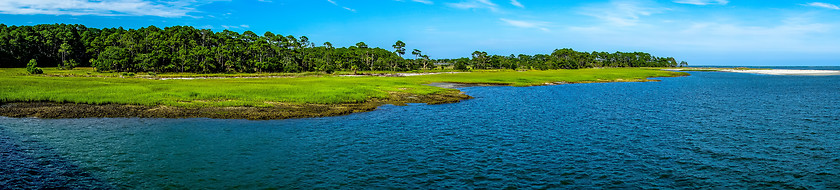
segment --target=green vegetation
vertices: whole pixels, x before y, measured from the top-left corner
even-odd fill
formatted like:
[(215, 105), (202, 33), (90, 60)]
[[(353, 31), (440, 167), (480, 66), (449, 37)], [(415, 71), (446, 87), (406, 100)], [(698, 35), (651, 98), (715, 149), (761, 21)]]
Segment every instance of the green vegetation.
[(275, 72), (291, 73), (312, 72), (332, 73), (336, 71), (352, 72), (367, 71), (403, 71), (445, 69), (465, 70), (476, 69), (515, 69), (534, 70), (573, 69), (603, 67), (671, 67), (685, 65), (670, 57), (658, 57), (642, 52), (627, 53), (623, 52), (580, 52), (569, 49), (558, 49), (549, 54), (525, 55), (490, 55), (486, 52), (476, 51), (468, 58), (434, 60), (420, 50), (414, 48), (411, 53), (415, 59), (404, 59), (406, 44), (400, 40), (391, 46), (392, 50), (370, 47), (362, 41), (353, 46), (337, 48), (327, 41), (321, 46), (317, 46), (305, 36), (296, 37), (279, 35), (269, 32), (259, 35), (251, 31), (240, 33), (227, 30), (216, 32), (206, 29), (198, 29), (188, 26), (174, 26), (161, 29), (154, 26), (137, 29), (109, 28), (99, 29), (76, 25), (60, 24), (25, 26), (7, 26), (0, 23), (0, 67), (25, 67), (26, 60), (35, 59), (43, 66), (68, 70), (77, 67), (95, 67), (97, 72), (131, 72), (135, 73), (152, 72), (156, 73), (175, 72), (208, 73), (252, 73)]
[[(235, 72), (227, 73), (189, 73), (185, 72), (169, 73), (143, 72), (136, 72), (134, 77), (139, 78), (188, 78), (211, 77), (227, 77), (231, 78), (236, 77), (246, 78), (261, 77), (291, 77), (314, 76), (326, 75), (324, 73), (316, 72), (294, 73), (233, 73)], [(97, 72), (94, 68), (88, 67), (78, 67), (72, 70), (65, 70), (55, 67), (51, 67), (49, 68), (44, 68), (43, 76), (58, 77), (129, 77), (124, 75), (129, 72)], [(353, 74), (350, 72), (336, 72), (343, 74)], [(391, 73), (385, 71), (375, 72), (378, 73)], [(365, 73), (374, 73), (372, 72), (362, 72)]]
[(329, 41), (318, 47), (305, 36), (277, 35), (267, 31), (261, 36), (251, 31), (240, 33), (227, 30), (219, 32), (185, 26), (174, 26), (161, 29), (154, 26), (137, 29), (109, 28), (99, 29), (76, 25), (59, 24), (27, 26), (7, 26), (0, 23), (0, 69), (0, 94), (0, 115), (16, 117), (76, 118), (80, 117), (192, 117), (274, 119), (336, 115), (371, 110), (382, 104), (427, 103), (431, 104), (456, 102), (470, 97), (456, 90), (425, 85), (440, 82), (524, 86), (570, 83), (625, 81), (646, 81), (648, 77), (682, 76), (688, 74), (639, 67), (665, 67), (686, 66), (685, 62), (678, 63), (673, 57), (658, 57), (642, 52), (580, 52), (570, 49), (558, 49), (549, 54), (500, 56), (476, 50), (470, 57), (454, 59), (432, 59), (417, 48), (410, 51), (414, 59), (403, 58), (408, 51), (404, 42), (396, 41), (391, 50), (370, 47), (362, 41), (350, 47), (334, 47)]
[[(339, 75), (314, 74), (310, 75), (298, 75), (276, 78), (233, 78), (182, 80), (158, 80), (138, 78), (148, 73), (139, 73), (134, 77), (121, 78), (119, 73), (107, 73), (111, 76), (97, 77), (71, 77), (75, 76), (86, 76), (91, 68), (81, 68), (70, 71), (64, 70), (67, 77), (53, 77), (46, 75), (28, 75), (24, 69), (0, 69), (0, 102), (31, 102), (40, 101), (95, 104), (105, 104), (110, 103), (154, 106), (159, 105), (181, 107), (270, 107), (280, 104), (329, 104), (366, 102), (375, 99), (394, 99), (396, 94), (423, 95), (445, 93), (458, 93), (457, 89), (447, 89), (424, 85), (434, 82), (497, 84), (520, 86), (542, 85), (555, 82), (571, 82), (643, 81), (648, 77), (682, 76), (686, 74), (655, 69), (637, 68), (617, 68), (537, 71), (514, 71), (510, 70), (482, 71), (463, 73), (449, 73), (404, 77), (387, 77), (365, 76), (343, 77)], [(56, 68), (46, 68), (51, 72), (60, 70)], [(195, 75), (178, 73), (173, 75), (188, 76)]]
[(564, 70), (528, 71), (515, 71), (505, 70), (476, 72), (452, 74), (428, 75), (414, 77), (423, 81), (420, 83), (444, 82), (461, 83), (484, 84), (492, 84), (516, 86), (534, 86), (558, 83), (580, 83), (603, 82), (630, 81), (647, 81), (647, 78), (654, 77), (663, 77), (686, 76), (686, 73), (672, 72), (655, 69), (641, 68), (593, 68), (591, 69)]
[(26, 67), (26, 71), (30, 74), (43, 74), (43, 70), (41, 68), (37, 67), (37, 62), (35, 59), (31, 59), (28, 63)]

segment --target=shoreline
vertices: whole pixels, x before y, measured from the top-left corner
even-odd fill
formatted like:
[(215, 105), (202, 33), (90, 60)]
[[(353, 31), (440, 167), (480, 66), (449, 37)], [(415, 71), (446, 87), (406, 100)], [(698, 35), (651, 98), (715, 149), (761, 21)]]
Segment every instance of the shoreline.
[[(422, 103), (430, 105), (456, 103), (474, 98), (458, 90), (442, 93), (421, 95), (406, 93), (391, 93), (391, 97), (387, 99), (375, 99), (360, 103), (324, 104), (300, 104), (278, 103), (271, 107), (205, 107), (193, 108), (166, 106), (161, 105), (153, 106), (118, 104), (103, 104), (99, 105), (74, 103), (44, 102), (10, 102), (0, 103), (0, 116), (19, 118), (65, 119), (86, 118), (200, 118), (223, 119), (272, 120), (284, 119), (325, 117), (347, 115), (354, 113), (374, 111), (380, 106), (388, 104), (404, 106), (410, 103)], [(480, 83), (435, 82), (425, 85), (451, 89), (479, 86), (512, 86), (503, 84)], [(656, 82), (660, 80), (650, 79), (629, 80), (625, 79), (618, 79), (607, 81), (559, 82), (546, 83), (532, 86), (542, 86), (570, 84), (625, 82)]]
[(397, 94), (392, 94), (392, 98), (385, 100), (376, 99), (360, 103), (326, 104), (298, 104), (278, 103), (271, 107), (206, 107), (194, 108), (163, 106), (152, 106), (117, 104), (104, 104), (100, 105), (71, 103), (43, 102), (16, 102), (0, 103), (0, 116), (16, 118), (34, 118), (57, 119), (84, 118), (201, 118), (224, 119), (273, 120), (281, 119), (325, 117), (346, 115), (354, 113), (372, 111), (383, 105), (389, 104), (398, 105), (405, 105), (409, 103), (423, 103), (431, 105), (450, 103), (455, 103), (474, 98), (457, 91), (453, 93), (447, 93), (419, 95), (405, 93)]
[(829, 76), (840, 75), (840, 71), (834, 70), (805, 70), (783, 69), (759, 70), (742, 70), (730, 69), (720, 70), (726, 72), (743, 73), (760, 74), (771, 75), (806, 76)]
[[(114, 78), (83, 77), (56, 78), (39, 76), (17, 75), (20, 69), (0, 70), (0, 77), (7, 81), (0, 88), (11, 89), (0, 102), (0, 116), (20, 118), (26, 117), (37, 118), (203, 118), (265, 120), (337, 116), (376, 110), (380, 105), (406, 105), (411, 103), (432, 104), (454, 103), (473, 98), (458, 89), (475, 86), (511, 86), (515, 87), (540, 86), (586, 83), (629, 82), (643, 82), (660, 81), (654, 78), (688, 76), (686, 72), (673, 72), (650, 68), (595, 68), (593, 69), (532, 71), (504, 71), (457, 73), (439, 73), (400, 77), (332, 77), (306, 76), (276, 79), (264, 79), (150, 80)], [(43, 93), (42, 89), (54, 89)]]
[(759, 74), (768, 75), (791, 76), (831, 76), (840, 75), (840, 70), (811, 70), (789, 69), (742, 69), (734, 68), (736, 69), (726, 68), (695, 68), (691, 69), (664, 69), (671, 71), (700, 71), (727, 72), (738, 73)]

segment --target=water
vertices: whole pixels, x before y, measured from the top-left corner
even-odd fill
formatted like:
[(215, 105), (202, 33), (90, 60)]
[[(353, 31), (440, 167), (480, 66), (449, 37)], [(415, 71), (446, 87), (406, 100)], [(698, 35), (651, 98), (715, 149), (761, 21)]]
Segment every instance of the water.
[[(692, 72), (690, 77), (661, 78), (662, 82), (583, 84), (530, 87), (468, 87), (461, 90), (477, 98), (454, 104), (433, 105), (384, 106), (376, 111), (337, 117), (266, 121), (197, 119), (24, 119), (0, 118), (0, 144), (5, 156), (18, 161), (0, 161), (0, 185), (10, 185), (10, 175), (49, 186), (56, 176), (102, 183), (81, 183), (110, 188), (154, 189), (169, 188), (216, 189), (297, 188), (349, 188), (353, 189), (404, 188), (458, 189), (469, 188), (721, 188), (725, 189), (758, 188), (840, 188), (840, 76), (782, 76), (713, 72)], [(7, 172), (23, 164), (38, 174)]]

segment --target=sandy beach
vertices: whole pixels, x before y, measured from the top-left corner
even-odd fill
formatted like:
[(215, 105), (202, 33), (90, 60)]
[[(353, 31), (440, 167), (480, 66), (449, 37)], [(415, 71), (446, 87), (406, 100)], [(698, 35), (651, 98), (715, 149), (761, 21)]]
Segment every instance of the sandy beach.
[(719, 70), (726, 72), (747, 73), (760, 74), (773, 75), (791, 75), (814, 76), (821, 76), (840, 75), (840, 71), (836, 70), (799, 70), (783, 69), (761, 70), (745, 70), (729, 69)]

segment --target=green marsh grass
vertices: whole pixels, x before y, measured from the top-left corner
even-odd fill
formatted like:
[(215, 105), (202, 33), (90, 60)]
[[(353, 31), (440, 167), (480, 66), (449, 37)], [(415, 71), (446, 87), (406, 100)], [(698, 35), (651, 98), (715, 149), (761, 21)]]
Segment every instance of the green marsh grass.
[(233, 77), (288, 76), (280, 78), (230, 78), (157, 80), (142, 78), (148, 73), (138, 73), (133, 77), (120, 77), (120, 73), (98, 73), (88, 68), (82, 68), (71, 70), (60, 70), (53, 68), (45, 68), (45, 75), (27, 75), (24, 68), (0, 69), (0, 102), (28, 102), (41, 101), (94, 104), (109, 104), (160, 105), (182, 107), (230, 107), (237, 106), (260, 107), (270, 107), (276, 104), (312, 104), (360, 103), (374, 99), (388, 99), (393, 92), (417, 94), (422, 95), (426, 94), (456, 92), (454, 89), (447, 89), (424, 85), (435, 82), (498, 84), (517, 86), (530, 86), (556, 82), (604, 82), (620, 80), (631, 81), (643, 80), (649, 77), (681, 76), (686, 74), (655, 69), (637, 68), (616, 68), (538, 71), (484, 71), (460, 73), (449, 73), (404, 77), (379, 77), (375, 76), (347, 77), (314, 73), (222, 74), (203, 75), (199, 74), (156, 74), (177, 77)]

